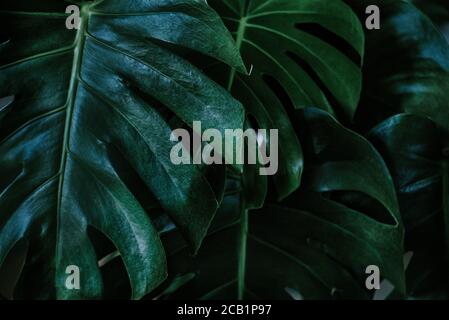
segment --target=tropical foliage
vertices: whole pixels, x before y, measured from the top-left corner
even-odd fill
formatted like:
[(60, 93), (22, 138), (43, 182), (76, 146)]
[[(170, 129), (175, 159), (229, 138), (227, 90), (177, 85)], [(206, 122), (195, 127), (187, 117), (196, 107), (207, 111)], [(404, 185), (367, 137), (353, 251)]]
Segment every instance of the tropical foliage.
[[(0, 295), (8, 299), (105, 299), (109, 298), (158, 299), (374, 299), (376, 293), (365, 286), (367, 266), (378, 265), (383, 281), (394, 287), (382, 298), (399, 299), (449, 298), (449, 104), (445, 96), (449, 89), (449, 46), (444, 34), (449, 20), (448, 7), (444, 1), (368, 0), (124, 0), (64, 1), (3, 0), (0, 5), (0, 18), (7, 27), (0, 34)], [(175, 165), (170, 161), (171, 131), (180, 127), (192, 132), (192, 121), (201, 121), (204, 129), (262, 128), (279, 130), (279, 171), (272, 177), (258, 175), (258, 165)], [(66, 7), (72, 3), (81, 7), (81, 22), (78, 30), (65, 29)], [(381, 9), (381, 29), (367, 31), (365, 7), (375, 4)], [(66, 288), (67, 265), (80, 267), (80, 290)], [(404, 254), (411, 253), (411, 260), (404, 263)]]

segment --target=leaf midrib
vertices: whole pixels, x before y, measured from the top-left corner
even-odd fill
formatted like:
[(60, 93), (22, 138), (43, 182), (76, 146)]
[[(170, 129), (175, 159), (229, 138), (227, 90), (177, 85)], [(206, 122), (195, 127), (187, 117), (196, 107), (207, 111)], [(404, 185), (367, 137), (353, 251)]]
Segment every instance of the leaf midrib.
[[(240, 200), (240, 218), (239, 222), (240, 226), (239, 249), (238, 255), (237, 284), (237, 297), (240, 301), (244, 298), (245, 286), (246, 258), (248, 230), (248, 211), (245, 207), (245, 203), (243, 199)], [(236, 48), (240, 51), (244, 38), (247, 22), (246, 14), (250, 0), (245, 0), (242, 7), (241, 17), (239, 23), (236, 39)], [(227, 89), (230, 93), (236, 77), (237, 68), (231, 68)], [(229, 5), (226, 1), (225, 5)], [(244, 172), (242, 172), (243, 177)]]
[[(60, 234), (59, 230), (60, 226), (60, 219), (62, 200), (64, 188), (64, 182), (67, 160), (69, 152), (70, 132), (71, 132), (72, 124), (73, 112), (76, 100), (76, 94), (78, 89), (80, 72), (83, 56), (84, 47), (86, 38), (86, 33), (89, 16), (89, 6), (92, 4), (86, 4), (81, 7), (80, 25), (75, 38), (74, 45), (74, 53), (72, 69), (70, 78), (70, 82), (66, 105), (67, 105), (63, 139), (62, 144), (62, 150), (59, 173), (60, 174), (57, 195), (56, 226), (56, 244), (60, 243), (58, 240)], [(55, 257), (58, 257), (58, 246), (56, 245)]]

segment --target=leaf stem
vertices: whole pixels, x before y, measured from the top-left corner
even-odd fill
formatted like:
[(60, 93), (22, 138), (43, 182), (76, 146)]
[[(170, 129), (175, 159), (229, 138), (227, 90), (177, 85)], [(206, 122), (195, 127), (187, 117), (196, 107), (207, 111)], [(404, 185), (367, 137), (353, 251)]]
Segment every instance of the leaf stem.
[[(236, 48), (240, 50), (244, 38), (245, 30), (246, 32), (247, 21), (247, 17), (242, 17), (239, 22), (239, 26), (237, 31), (236, 42)], [(231, 68), (230, 74), (228, 82), (227, 89), (229, 91), (231, 91), (235, 78), (236, 72), (236, 68)]]
[[(237, 297), (240, 301), (244, 298), (245, 286), (246, 260), (247, 250), (248, 222), (248, 210), (246, 209), (246, 205), (244, 197), (245, 193), (243, 190), (245, 190), (244, 179), (242, 179), (242, 189), (240, 203), (240, 225), (239, 244), (238, 263), (237, 286)], [(245, 0), (241, 10), (241, 17), (239, 21), (239, 25), (236, 37), (236, 48), (240, 51), (243, 41), (247, 25), (247, 13), (249, 4), (249, 0)], [(230, 93), (237, 73), (236, 68), (231, 68), (227, 89)], [(241, 176), (242, 178), (245, 173), (242, 169)]]
[(238, 299), (241, 300), (244, 298), (245, 285), (246, 259), (247, 246), (248, 224), (248, 211), (245, 207), (245, 203), (244, 199), (241, 199), (240, 204), (241, 215), (240, 226), (240, 237), (239, 242), (240, 244), (238, 260)]
[[(67, 106), (62, 150), (59, 173), (60, 175), (58, 189), (56, 227), (56, 235), (57, 239), (56, 243), (59, 243), (58, 239), (60, 235), (59, 229), (60, 225), (59, 221), (62, 208), (63, 195), (64, 191), (64, 182), (67, 160), (69, 151), (70, 135), (72, 124), (73, 110), (75, 106), (76, 94), (78, 89), (80, 73), (87, 28), (89, 13), (88, 11), (89, 5), (84, 5), (81, 9), (81, 17), (80, 26), (77, 32), (73, 46), (74, 50), (73, 63), (70, 79), (70, 84), (66, 104)], [(59, 256), (59, 249), (57, 246), (56, 251), (56, 256)]]
[(443, 201), (443, 212), (445, 228), (445, 234), (446, 248), (445, 246), (446, 256), (449, 261), (449, 162), (448, 160), (444, 160), (442, 164), (442, 182), (443, 186), (442, 189), (443, 195), (442, 193)]

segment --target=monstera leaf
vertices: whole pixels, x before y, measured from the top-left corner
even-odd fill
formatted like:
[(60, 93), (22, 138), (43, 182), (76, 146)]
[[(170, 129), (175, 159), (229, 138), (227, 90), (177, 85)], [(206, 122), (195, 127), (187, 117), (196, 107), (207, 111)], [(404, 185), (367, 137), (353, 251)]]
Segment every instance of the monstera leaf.
[(449, 294), (448, 279), (448, 268), (447, 259), (449, 255), (449, 223), (449, 136), (430, 119), (414, 115), (400, 114), (388, 119), (373, 129), (370, 133), (370, 138), (381, 153), (385, 160), (394, 179), (406, 231), (405, 244), (406, 250), (413, 251), (413, 257), (407, 271), (407, 294), (413, 298), (447, 298)]
[(444, 0), (413, 0), (412, 2), (430, 18), (431, 18), (434, 23), (438, 26), (445, 37), (449, 42), (449, 3)]
[(364, 83), (360, 105), (355, 120), (358, 130), (365, 132), (389, 117), (399, 113), (411, 113), (429, 117), (442, 127), (449, 129), (449, 105), (447, 101), (447, 93), (449, 89), (449, 46), (444, 37), (426, 16), (407, 0), (345, 0), (357, 10), (362, 21), (366, 20), (365, 8), (369, 5), (378, 5), (381, 11), (381, 30), (366, 30), (366, 55), (363, 69)]
[[(194, 250), (198, 249), (221, 199), (197, 166), (174, 166), (170, 160), (171, 119), (178, 119), (187, 126), (194, 120), (202, 121), (203, 128), (241, 128), (243, 124), (243, 108), (227, 92), (182, 58), (175, 54), (175, 47), (190, 48), (226, 63), (238, 70), (244, 70), (239, 54), (230, 35), (216, 13), (202, 0), (127, 1), (123, 0), (85, 2), (81, 7), (81, 21), (78, 31), (65, 28), (67, 2), (52, 0), (41, 1), (3, 0), (0, 6), (4, 36), (0, 45), (0, 229), (0, 265), (18, 242), (28, 242), (28, 253), (21, 279), (25, 286), (23, 297), (92, 298), (101, 296), (103, 287), (96, 254), (87, 232), (91, 227), (111, 240), (123, 259), (131, 284), (133, 298), (140, 298), (162, 282), (166, 275), (166, 260), (158, 232), (138, 199), (135, 188), (127, 183), (127, 173), (132, 172), (141, 180), (148, 193), (168, 214)], [(66, 285), (66, 267), (74, 264), (80, 269), (80, 290), (67, 290)]]
[(380, 268), (382, 276), (390, 280), (401, 293), (405, 290), (402, 260), (403, 251), (402, 242), (403, 232), (393, 182), (381, 157), (368, 141), (343, 127), (330, 115), (318, 109), (310, 108), (304, 111), (304, 137), (306, 173), (303, 187), (280, 203), (268, 201), (261, 210), (246, 211), (241, 208), (242, 198), (236, 186), (237, 194), (228, 193), (197, 258), (192, 258), (174, 234), (166, 233), (163, 238), (169, 253), (169, 270), (175, 284), (195, 272), (196, 277), (188, 279), (176, 292), (171, 292), (164, 298), (199, 298), (208, 299), (241, 298), (283, 299), (344, 298), (369, 298), (370, 294), (365, 287), (365, 271), (368, 265), (376, 265)]
[(300, 142), (295, 132), (296, 120), (293, 116), (295, 110), (307, 107), (317, 107), (347, 119), (354, 115), (359, 98), (361, 86), (360, 60), (363, 54), (364, 37), (361, 26), (352, 10), (340, 0), (219, 0), (211, 0), (210, 4), (220, 15), (234, 36), (249, 72), (249, 76), (236, 73), (235, 69), (219, 64), (205, 69), (208, 74), (230, 90), (234, 97), (242, 102), (254, 127), (279, 130), (279, 168), (274, 180), (280, 199), (286, 197), (300, 185), (303, 168), (303, 157)]
[[(449, 104), (447, 100), (447, 92), (449, 88), (449, 48), (445, 39), (428, 18), (407, 1), (370, 1), (348, 0), (364, 18), (364, 4), (377, 4), (381, 10), (381, 30), (366, 31), (367, 44), (364, 71), (365, 82), (359, 110), (356, 119), (357, 128), (364, 132), (377, 125), (370, 134), (371, 139), (380, 151), (390, 169), (394, 179), (406, 231), (406, 249), (414, 252), (407, 273), (407, 282), (408, 296), (416, 298), (447, 297), (447, 265), (445, 261), (447, 254), (447, 241), (444, 240), (446, 232), (444, 206), (446, 197), (443, 193), (444, 167), (447, 144), (447, 131), (449, 127)], [(437, 1), (414, 1), (428, 8)]]

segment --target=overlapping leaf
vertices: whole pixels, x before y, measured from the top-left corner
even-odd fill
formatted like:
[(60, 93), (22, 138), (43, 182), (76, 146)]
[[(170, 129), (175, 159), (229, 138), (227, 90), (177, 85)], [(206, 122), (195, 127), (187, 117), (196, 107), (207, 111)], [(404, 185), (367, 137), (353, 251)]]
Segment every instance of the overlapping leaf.
[[(127, 184), (126, 173), (132, 171), (149, 193), (168, 214), (195, 250), (199, 247), (221, 198), (196, 166), (174, 166), (169, 157), (171, 147), (169, 119), (176, 117), (189, 126), (193, 120), (202, 120), (204, 128), (239, 128), (243, 126), (243, 108), (226, 91), (207, 78), (204, 74), (170, 50), (172, 45), (190, 48), (220, 60), (243, 71), (241, 59), (232, 39), (219, 17), (203, 0), (126, 1), (122, 0), (87, 2), (81, 6), (81, 24), (79, 30), (67, 30), (65, 26), (67, 2), (52, 0), (41, 1), (7, 0), (0, 3), (0, 15), (5, 35), (0, 46), (0, 194), (0, 264), (18, 241), (30, 243), (21, 283), (26, 283), (22, 297), (93, 298), (102, 296), (102, 280), (93, 246), (88, 236), (90, 226), (110, 239), (120, 253), (130, 278), (133, 298), (138, 298), (152, 290), (166, 277), (166, 264), (164, 251), (155, 227), (137, 198), (135, 186)], [(70, 265), (78, 266), (81, 273), (81, 290), (68, 290), (65, 285), (66, 269)]]
[(295, 132), (296, 121), (293, 115), (296, 109), (308, 107), (317, 107), (350, 119), (355, 112), (359, 98), (361, 85), (360, 59), (363, 55), (363, 32), (357, 18), (348, 6), (339, 0), (273, 0), (214, 0), (208, 2), (218, 12), (233, 34), (249, 72), (248, 76), (237, 74), (234, 69), (225, 68), (221, 65), (206, 69), (207, 73), (221, 82), (244, 106), (254, 127), (279, 130), (280, 145), (279, 150), (279, 170), (274, 179), (277, 189), (279, 198), (284, 198), (299, 187), (303, 168), (303, 157), (300, 142)]
[(365, 8), (370, 4), (378, 5), (381, 11), (381, 30), (366, 30), (366, 55), (363, 69), (364, 83), (360, 105), (356, 119), (357, 128), (365, 132), (382, 121), (393, 115), (404, 112), (426, 116), (431, 118), (442, 127), (449, 129), (449, 105), (447, 101), (447, 93), (449, 89), (449, 47), (447, 41), (430, 20), (409, 1), (401, 0), (345, 0), (356, 9), (362, 22), (366, 19)]
[(448, 234), (449, 200), (449, 137), (432, 120), (414, 115), (401, 114), (390, 118), (374, 128), (370, 133), (370, 138), (381, 153), (388, 165), (394, 179), (406, 231), (405, 243), (406, 251), (413, 251), (413, 257), (407, 272), (407, 287), (409, 296), (415, 298), (448, 298), (448, 267), (447, 263), (449, 242)]
[[(431, 20), (408, 1), (357, 1), (347, 0), (358, 12), (361, 19), (365, 18), (364, 9), (368, 3), (378, 5), (381, 10), (381, 30), (366, 31), (367, 44), (364, 71), (364, 85), (359, 112), (356, 118), (357, 128), (364, 132), (377, 125), (370, 134), (372, 139), (387, 163), (394, 178), (406, 231), (406, 249), (414, 252), (412, 260), (407, 272), (408, 294), (412, 297), (447, 297), (447, 266), (446, 262), (447, 242), (445, 238), (445, 225), (443, 183), (445, 175), (442, 170), (449, 126), (449, 104), (447, 98), (449, 86), (449, 48), (446, 40), (434, 25)], [(434, 17), (444, 15), (444, 11), (433, 11), (439, 1), (414, 1)], [(442, 22), (437, 18), (435, 22)]]
[(190, 257), (173, 235), (168, 234), (164, 238), (169, 251), (169, 268), (171, 276), (195, 273), (195, 277), (165, 298), (245, 298), (294, 299), (367, 298), (371, 295), (365, 289), (365, 270), (368, 265), (380, 266), (382, 276), (390, 280), (401, 293), (405, 291), (402, 261), (402, 225), (392, 180), (381, 157), (368, 141), (338, 124), (331, 116), (320, 110), (311, 108), (305, 110), (305, 121), (300, 124), (304, 127), (306, 170), (305, 183), (303, 187), (280, 203), (269, 202), (260, 210), (248, 211), (241, 207), (240, 193), (228, 195), (210, 233), (196, 258)]

